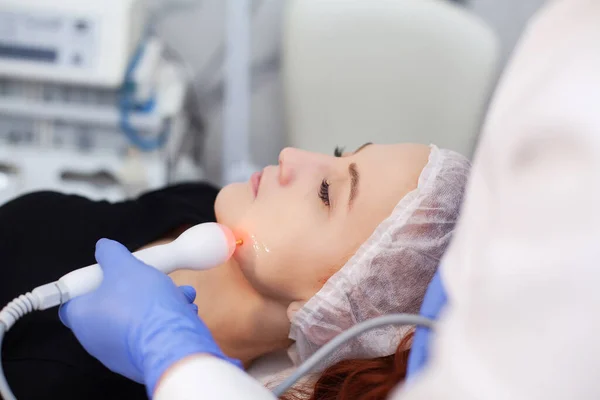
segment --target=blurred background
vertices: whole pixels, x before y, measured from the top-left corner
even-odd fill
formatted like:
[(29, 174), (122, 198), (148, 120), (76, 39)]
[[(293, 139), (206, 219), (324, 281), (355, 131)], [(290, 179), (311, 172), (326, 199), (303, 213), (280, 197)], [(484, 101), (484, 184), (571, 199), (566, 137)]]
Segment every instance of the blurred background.
[(544, 0), (86, 0), (0, 0), (0, 204), (18, 195), (35, 190), (49, 189), (115, 201), (179, 181), (206, 180), (219, 185), (246, 180), (258, 169), (276, 162), (280, 151), (288, 145), (315, 151), (332, 152), (336, 144), (351, 149), (365, 142), (432, 142), (472, 156), (489, 98), (526, 22)]

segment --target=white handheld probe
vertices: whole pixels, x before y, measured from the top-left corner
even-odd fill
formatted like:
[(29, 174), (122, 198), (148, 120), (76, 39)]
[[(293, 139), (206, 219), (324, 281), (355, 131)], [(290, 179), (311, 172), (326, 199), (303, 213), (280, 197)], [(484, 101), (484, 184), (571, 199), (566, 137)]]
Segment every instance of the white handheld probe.
[[(174, 241), (170, 243), (153, 247), (133, 253), (135, 257), (147, 264), (167, 274), (179, 269), (200, 270), (205, 270), (213, 268), (226, 262), (232, 256), (238, 243), (230, 229), (217, 223), (207, 223), (197, 225), (187, 230)], [(103, 276), (102, 269), (97, 263), (74, 271), (65, 275), (57, 281), (37, 287), (31, 292), (16, 298), (0, 312), (0, 323), (4, 325), (7, 332), (19, 318), (34, 310), (44, 310), (64, 303), (71, 299), (90, 292), (96, 289), (102, 281)]]

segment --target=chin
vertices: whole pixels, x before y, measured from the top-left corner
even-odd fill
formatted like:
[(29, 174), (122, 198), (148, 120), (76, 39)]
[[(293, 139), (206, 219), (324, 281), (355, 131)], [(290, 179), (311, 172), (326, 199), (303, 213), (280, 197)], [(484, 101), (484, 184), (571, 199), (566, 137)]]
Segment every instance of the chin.
[(233, 228), (235, 225), (247, 211), (252, 202), (252, 194), (251, 189), (247, 183), (236, 183), (225, 186), (218, 194), (214, 206), (217, 222), (218, 222)]

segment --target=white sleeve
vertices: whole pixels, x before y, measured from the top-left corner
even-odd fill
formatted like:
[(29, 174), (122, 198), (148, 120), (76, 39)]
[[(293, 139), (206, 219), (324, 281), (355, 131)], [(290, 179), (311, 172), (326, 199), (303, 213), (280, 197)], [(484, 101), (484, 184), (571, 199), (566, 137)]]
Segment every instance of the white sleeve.
[(555, 0), (533, 20), (496, 93), (476, 156), (462, 214), (453, 241), (442, 263), (442, 275), (448, 291), (449, 307), (442, 317), (433, 343), (430, 363), (421, 376), (397, 393), (394, 399), (465, 400), (486, 399), (537, 400), (600, 399), (600, 315), (600, 133), (600, 0)]
[(183, 362), (173, 367), (161, 381), (153, 397), (154, 400), (197, 400), (208, 399), (231, 400), (276, 400), (271, 392), (240, 369), (223, 360), (208, 356), (201, 356)]

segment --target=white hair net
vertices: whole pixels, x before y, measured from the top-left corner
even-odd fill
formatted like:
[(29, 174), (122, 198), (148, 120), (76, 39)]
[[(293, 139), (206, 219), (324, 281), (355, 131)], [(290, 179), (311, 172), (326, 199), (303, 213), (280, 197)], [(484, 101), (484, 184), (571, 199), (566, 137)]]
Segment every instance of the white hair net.
[[(429, 159), (419, 178), (417, 188), (406, 195), (397, 205), (390, 216), (379, 225), (369, 239), (361, 246), (357, 252), (292, 318), (290, 338), (296, 341), (289, 353), (295, 363), (302, 362), (334, 337), (358, 323), (379, 316), (392, 313), (418, 313), (427, 287), (438, 267), (439, 262), (449, 243), (459, 212), (469, 173), (470, 163), (466, 158), (457, 153), (432, 146)], [(352, 358), (370, 358), (394, 354), (401, 339), (411, 327), (388, 326), (369, 331), (346, 343), (319, 366), (324, 368), (340, 360)]]

